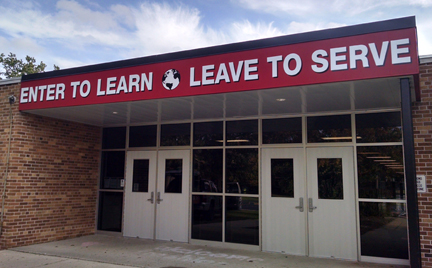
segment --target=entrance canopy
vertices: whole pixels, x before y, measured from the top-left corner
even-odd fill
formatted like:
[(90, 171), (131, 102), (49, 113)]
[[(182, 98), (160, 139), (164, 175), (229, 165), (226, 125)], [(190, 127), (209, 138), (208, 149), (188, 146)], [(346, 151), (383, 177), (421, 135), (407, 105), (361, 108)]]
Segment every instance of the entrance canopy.
[(337, 83), (309, 86), (271, 89), (265, 90), (230, 93), (163, 99), (78, 106), (31, 110), (29, 113), (99, 126), (112, 126), (132, 124), (141, 124), (154, 123), (160, 121), (164, 122), (184, 120), (202, 120), (262, 116), (283, 116), (327, 112), (346, 112), (360, 110), (391, 109), (400, 108), (400, 97), (399, 78), (390, 78)]
[(142, 124), (161, 121), (194, 120), (259, 116), (265, 116), (394, 108), (400, 107), (400, 93), (399, 78), (410, 77), (413, 85), (419, 72), (415, 23), (414, 16), (399, 19), (259, 40), (141, 58), (116, 62), (23, 76), (22, 80), (19, 110), (30, 113), (101, 126), (110, 126), (130, 124)]

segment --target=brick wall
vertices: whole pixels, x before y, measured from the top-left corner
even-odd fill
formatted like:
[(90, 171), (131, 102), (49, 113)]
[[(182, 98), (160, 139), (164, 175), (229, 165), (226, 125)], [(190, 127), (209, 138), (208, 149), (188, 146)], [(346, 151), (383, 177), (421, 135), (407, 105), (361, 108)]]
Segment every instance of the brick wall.
[(432, 267), (432, 61), (431, 63), (421, 64), (420, 69), (421, 102), (414, 105), (413, 110), (414, 140), (415, 143), (417, 175), (426, 175), (426, 182), (428, 186), (428, 193), (418, 193), (419, 207), (419, 211), (420, 215), (419, 219), (421, 240), (422, 258), (423, 267)]
[[(97, 189), (97, 182), (99, 175), (100, 139), (100, 128), (81, 124), (58, 120), (18, 112), (18, 101), (13, 106), (13, 122), (9, 174), (7, 182), (5, 219), (2, 236), (0, 238), (0, 248), (7, 248), (68, 238), (95, 233), (95, 224)], [(9, 103), (7, 97), (13, 94), (19, 99), (19, 84), (0, 86), (0, 172), (1, 194), (3, 187), (7, 147), (9, 135)]]

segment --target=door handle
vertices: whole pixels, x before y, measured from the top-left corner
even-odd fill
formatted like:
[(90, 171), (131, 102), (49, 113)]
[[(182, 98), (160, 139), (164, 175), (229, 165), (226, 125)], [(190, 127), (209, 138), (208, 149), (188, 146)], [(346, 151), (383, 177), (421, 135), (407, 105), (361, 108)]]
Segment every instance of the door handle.
[(160, 192), (158, 192), (157, 196), (157, 200), (156, 200), (159, 205), (161, 201), (162, 201), (164, 200), (160, 198)]
[(317, 207), (314, 207), (313, 204), (313, 199), (311, 198), (309, 198), (309, 212), (313, 212), (314, 209), (317, 209)]
[(152, 205), (154, 202), (154, 192), (151, 192), (151, 196), (148, 200), (147, 198), (147, 201), (150, 201)]
[(300, 212), (303, 212), (304, 210), (303, 198), (301, 198), (303, 197), (299, 198), (299, 206), (294, 207), (297, 209), (299, 209)]

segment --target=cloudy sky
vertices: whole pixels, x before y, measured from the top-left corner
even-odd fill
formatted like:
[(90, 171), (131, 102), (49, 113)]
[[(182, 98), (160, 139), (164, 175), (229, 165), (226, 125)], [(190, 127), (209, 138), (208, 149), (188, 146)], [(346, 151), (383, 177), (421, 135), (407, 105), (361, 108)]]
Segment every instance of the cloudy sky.
[(0, 53), (14, 52), (20, 58), (30, 55), (48, 64), (47, 70), (51, 70), (53, 64), (59, 65), (61, 69), (98, 63), (112, 61), (235, 42), (364, 23), (416, 15), (417, 29), (420, 55), (432, 55), (432, 0), (173, 0), (169, 1), (129, 0), (0, 0)]

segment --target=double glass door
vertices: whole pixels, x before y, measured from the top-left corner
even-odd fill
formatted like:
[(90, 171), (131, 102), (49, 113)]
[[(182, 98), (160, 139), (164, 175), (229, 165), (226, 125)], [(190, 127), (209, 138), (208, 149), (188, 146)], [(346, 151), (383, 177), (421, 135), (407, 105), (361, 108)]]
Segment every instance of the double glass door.
[(190, 150), (166, 150), (157, 152), (155, 151), (128, 151), (127, 156), (125, 194), (124, 226), (123, 231), (124, 236), (163, 240), (169, 240), (181, 242), (188, 242), (188, 207), (189, 185), (189, 174)]
[(357, 260), (357, 251), (355, 205), (353, 151), (352, 147), (328, 147), (324, 148), (292, 148), (262, 149), (263, 195), (263, 250), (316, 257), (330, 257), (353, 260)]

